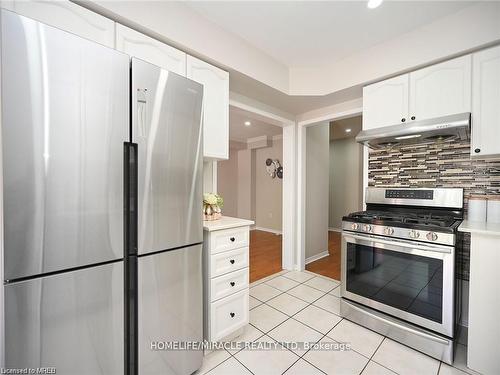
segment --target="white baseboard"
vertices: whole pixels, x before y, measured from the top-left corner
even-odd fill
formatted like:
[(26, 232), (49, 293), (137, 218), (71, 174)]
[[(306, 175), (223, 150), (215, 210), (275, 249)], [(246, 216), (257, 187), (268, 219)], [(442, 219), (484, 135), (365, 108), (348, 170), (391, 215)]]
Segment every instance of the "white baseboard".
[(338, 232), (342, 232), (342, 229), (329, 227), (328, 230), (329, 231)]
[(282, 235), (282, 231), (279, 231), (274, 229), (266, 228), (255, 226), (254, 226), (250, 228), (252, 229), (250, 230), (256, 230), (263, 231), (276, 234), (277, 235)]
[(317, 254), (310, 257), (305, 260), (305, 264), (308, 264), (312, 262), (320, 259), (325, 257), (329, 255), (329, 253), (328, 251), (324, 251), (322, 252)]

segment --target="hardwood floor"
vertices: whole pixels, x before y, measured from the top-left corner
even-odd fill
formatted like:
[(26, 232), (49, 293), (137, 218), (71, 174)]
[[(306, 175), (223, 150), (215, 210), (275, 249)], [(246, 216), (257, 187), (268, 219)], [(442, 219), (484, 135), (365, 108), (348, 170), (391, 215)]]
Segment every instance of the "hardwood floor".
[(338, 280), (340, 280), (341, 258), (341, 233), (337, 232), (329, 231), (329, 239), (328, 244), (329, 256), (323, 258), (310, 263), (306, 265), (306, 270), (325, 276)]
[[(282, 269), (282, 236), (267, 232), (256, 230), (251, 230), (250, 235), (250, 283), (281, 271)], [(341, 236), (339, 232), (329, 232), (329, 256), (310, 263), (306, 265), (306, 269), (312, 272), (338, 280), (340, 280), (340, 266), (341, 262), (340, 258)]]
[(267, 232), (256, 230), (252, 230), (250, 233), (250, 282), (253, 282), (262, 278), (269, 276), (282, 270), (282, 236)]

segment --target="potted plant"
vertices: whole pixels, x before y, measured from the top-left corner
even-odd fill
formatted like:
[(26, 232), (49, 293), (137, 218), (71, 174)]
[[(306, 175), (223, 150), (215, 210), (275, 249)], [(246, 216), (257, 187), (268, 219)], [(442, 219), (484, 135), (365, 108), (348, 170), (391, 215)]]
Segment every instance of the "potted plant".
[(222, 216), (221, 209), (223, 206), (223, 198), (219, 195), (215, 193), (204, 193), (203, 202), (203, 210), (204, 220), (219, 220)]

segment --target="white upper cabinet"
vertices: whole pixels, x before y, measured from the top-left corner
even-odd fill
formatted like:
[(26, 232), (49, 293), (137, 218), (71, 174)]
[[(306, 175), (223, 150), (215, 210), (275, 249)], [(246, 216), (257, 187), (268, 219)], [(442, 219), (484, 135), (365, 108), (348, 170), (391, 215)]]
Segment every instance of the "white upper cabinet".
[(114, 48), (114, 22), (109, 19), (80, 6), (72, 2), (64, 0), (60, 1), (2, 1), (2, 7), (10, 10), (22, 15), (63, 30), (104, 45), (109, 47)]
[(363, 129), (368, 129), (433, 118), (467, 112), (471, 112), (471, 103), (472, 59), (471, 55), (467, 55), (406, 74), (370, 85), (363, 87)]
[(393, 125), (408, 121), (408, 103), (409, 81), (408, 75), (404, 75), (363, 87), (363, 129), (369, 129)]
[(473, 54), (473, 81), (472, 104), (472, 133), (471, 154), (474, 156), (484, 157), (485, 156), (500, 155), (500, 47), (495, 47)]
[(422, 69), (410, 73), (409, 115), (411, 120), (421, 120), (471, 111), (471, 59), (471, 54)]
[(203, 111), (204, 157), (208, 159), (219, 160), (225, 160), (229, 158), (229, 73), (194, 57), (187, 55), (187, 77), (204, 85), (203, 104)]
[(116, 24), (116, 49), (123, 52), (173, 72), (186, 77), (186, 55), (185, 53), (155, 39), (127, 27), (120, 24)]

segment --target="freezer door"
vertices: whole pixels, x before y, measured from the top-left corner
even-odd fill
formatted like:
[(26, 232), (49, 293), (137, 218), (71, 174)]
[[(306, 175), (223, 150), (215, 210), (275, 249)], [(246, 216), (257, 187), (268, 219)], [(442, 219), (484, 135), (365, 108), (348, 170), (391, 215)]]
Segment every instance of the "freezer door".
[(203, 86), (199, 84), (173, 73), (137, 59), (132, 59), (132, 140), (138, 144), (138, 253), (141, 254), (194, 244), (202, 241), (202, 166), (203, 162), (201, 116)]
[(82, 374), (123, 375), (124, 368), (123, 303), (123, 260), (108, 264), (5, 285), (5, 368), (19, 368), (56, 367), (57, 374)]
[[(138, 262), (138, 286), (139, 374), (146, 375), (191, 374), (201, 366), (203, 356), (202, 351), (190, 351), (162, 350), (161, 343), (170, 342), (186, 342), (195, 341), (200, 342), (203, 338), (202, 245), (196, 245), (188, 247), (139, 257)], [(157, 342), (161, 345), (155, 347)]]
[(7, 11), (2, 11), (1, 40), (2, 137), (4, 201), (5, 279), (13, 279), (116, 259), (123, 257), (123, 144), (129, 137), (129, 57), (100, 45)]

